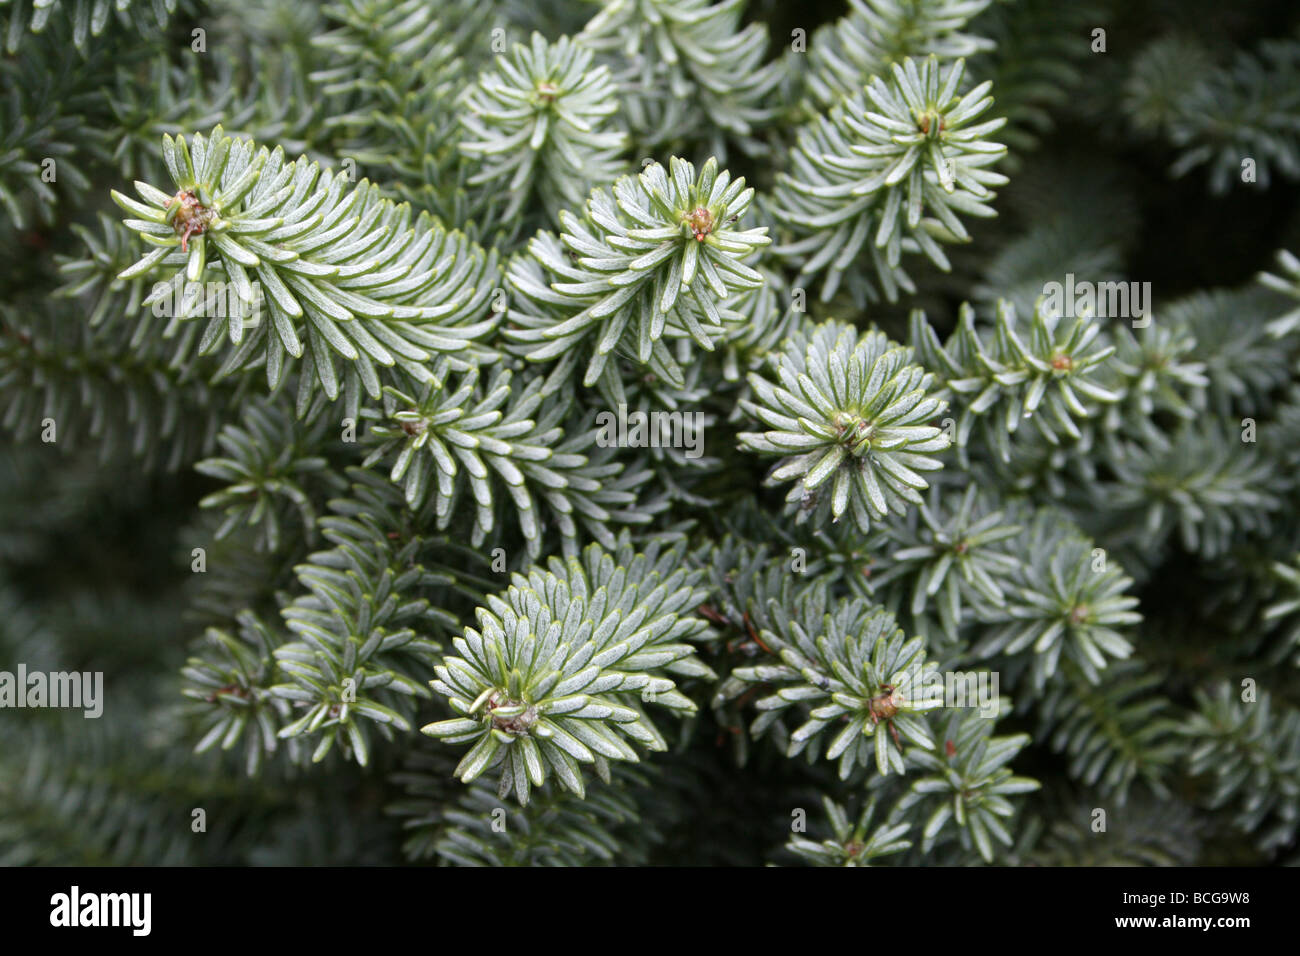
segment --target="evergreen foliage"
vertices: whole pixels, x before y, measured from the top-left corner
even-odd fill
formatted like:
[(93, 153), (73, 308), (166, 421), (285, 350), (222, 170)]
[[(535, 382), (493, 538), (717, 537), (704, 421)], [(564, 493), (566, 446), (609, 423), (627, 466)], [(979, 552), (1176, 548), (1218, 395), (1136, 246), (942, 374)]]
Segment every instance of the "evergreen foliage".
[[(0, 0), (0, 733), (0, 863), (17, 864), (813, 865), (818, 866), (1296, 864), (1300, 833), (1300, 191), (1300, 18), (1276, 4), (1155, 4), (1180, 20), (1111, 0), (853, 0), (795, 5), (737, 0), (332, 0)], [(102, 717), (67, 707), (13, 706), (7, 675), (27, 671), (103, 674)]]
[[(868, 241), (878, 287), (893, 301), (900, 290), (913, 291), (912, 281), (900, 267), (902, 252), (922, 252), (941, 270), (950, 266), (939, 242), (967, 242), (971, 236), (958, 215), (991, 217), (992, 187), (1006, 184), (1006, 177), (987, 168), (1007, 151), (1003, 145), (984, 139), (1005, 124), (1005, 118), (970, 124), (993, 106), (987, 81), (961, 94), (965, 66), (961, 59), (944, 69), (933, 55), (919, 66), (911, 58), (893, 66), (887, 81), (876, 75), (865, 88), (800, 129), (791, 158), (791, 170), (780, 175), (774, 197), (775, 215), (801, 234), (780, 248), (783, 255), (799, 259), (801, 277), (825, 272), (821, 298), (828, 301), (852, 267)], [(879, 295), (875, 284), (857, 280), (854, 297)]]
[(517, 292), (533, 301), (557, 306), (563, 320), (549, 323), (545, 316), (524, 324), (507, 339), (527, 346), (526, 357), (535, 363), (560, 358), (559, 375), (586, 352), (591, 354), (581, 381), (584, 386), (600, 384), (608, 396), (623, 395), (611, 358), (617, 351), (679, 388), (685, 384), (681, 364), (664, 339), (691, 339), (701, 350), (712, 351), (726, 321), (739, 321), (739, 316), (720, 307), (739, 290), (751, 289), (763, 282), (760, 274), (741, 261), (755, 249), (769, 243), (765, 227), (740, 229), (737, 222), (752, 202), (753, 191), (710, 158), (697, 175), (694, 165), (674, 157), (668, 171), (654, 163), (641, 174), (618, 179), (610, 192), (594, 189), (581, 219), (566, 211), (561, 216), (563, 231), (558, 237), (542, 231), (529, 244), (528, 250), (544, 270), (543, 277), (511, 274)]
[(742, 447), (768, 454), (787, 454), (772, 473), (772, 481), (799, 479), (787, 498), (787, 509), (801, 522), (813, 517), (821, 523), (827, 512), (836, 522), (848, 511), (862, 532), (891, 512), (904, 513), (908, 502), (919, 504), (926, 481), (916, 472), (937, 470), (943, 464), (927, 454), (947, 448), (950, 440), (928, 422), (944, 410), (945, 403), (928, 395), (932, 377), (919, 366), (908, 362), (907, 352), (876, 331), (860, 336), (854, 328), (832, 322), (815, 329), (807, 346), (796, 338), (777, 359), (780, 387), (752, 374), (749, 379), (756, 401), (742, 400), (742, 407), (773, 430), (739, 435)]
[(577, 35), (577, 41), (611, 62), (628, 126), (637, 142), (652, 150), (678, 147), (690, 125), (697, 122), (704, 128), (695, 135), (706, 143), (708, 152), (726, 159), (728, 141), (735, 141), (746, 153), (763, 150), (754, 133), (773, 122), (778, 111), (769, 105), (774, 87), (784, 79), (779, 62), (763, 62), (768, 52), (767, 27), (760, 22), (743, 22), (745, 0), (724, 0), (713, 5), (709, 0), (612, 0), (602, 6)]
[(460, 142), (460, 152), (476, 159), (483, 167), (469, 179), (469, 184), (503, 191), (511, 198), (501, 214), (507, 220), (517, 217), (531, 193), (537, 192), (552, 219), (563, 209), (579, 208), (592, 186), (612, 180), (619, 170), (616, 155), (625, 146), (626, 135), (617, 130), (601, 131), (617, 107), (616, 89), (606, 67), (593, 68), (591, 51), (562, 38), (552, 47), (536, 32), (528, 48), (518, 43), (495, 71), (483, 74), (467, 96), (462, 121), (467, 136)]

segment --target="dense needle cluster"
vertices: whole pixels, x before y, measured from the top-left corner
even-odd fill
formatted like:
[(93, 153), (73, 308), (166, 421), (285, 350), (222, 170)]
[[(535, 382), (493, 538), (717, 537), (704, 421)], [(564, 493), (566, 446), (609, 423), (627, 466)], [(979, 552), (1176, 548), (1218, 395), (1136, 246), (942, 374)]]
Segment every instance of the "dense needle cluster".
[[(1300, 831), (1300, 278), (1293, 183), (1300, 178), (1300, 47), (1285, 7), (1184, 0), (1179, 31), (1142, 5), (1046, 0), (872, 0), (784, 5), (764, 0), (329, 0), (0, 0), (0, 733), (24, 745), (0, 749), (0, 864), (831, 865), (1294, 864)], [(17, 695), (12, 668), (104, 673), (103, 717)]]

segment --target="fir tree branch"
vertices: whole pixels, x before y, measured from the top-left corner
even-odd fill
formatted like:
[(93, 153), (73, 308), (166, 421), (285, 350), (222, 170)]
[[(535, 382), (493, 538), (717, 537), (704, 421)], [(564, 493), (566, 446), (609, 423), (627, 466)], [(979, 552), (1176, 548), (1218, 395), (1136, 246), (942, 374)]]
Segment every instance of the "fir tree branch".
[(873, 569), (871, 584), (886, 605), (907, 610), (916, 633), (957, 640), (962, 622), (987, 621), (994, 612), (1006, 606), (1011, 576), (1020, 560), (1007, 550), (1007, 542), (1022, 530), (990, 494), (971, 485), (959, 499), (951, 491), (940, 496), (934, 487), (928, 501), (899, 521), (885, 522), (879, 532), (880, 547), (889, 547), (881, 569)]
[(885, 75), (890, 67), (908, 57), (921, 58), (932, 54), (944, 60), (966, 57), (993, 48), (992, 41), (959, 31), (989, 7), (991, 0), (849, 0), (849, 13), (834, 23), (820, 28), (811, 39), (805, 85), (818, 108), (827, 109), (840, 100), (859, 92), (873, 77)]
[[(1018, 809), (1007, 797), (1033, 792), (1041, 786), (1035, 779), (1015, 775), (1007, 765), (1031, 742), (1028, 733), (1001, 737), (990, 736), (996, 721), (980, 711), (959, 709), (950, 714), (944, 724), (935, 728), (944, 740), (942, 757), (938, 750), (911, 753), (908, 759), (928, 774), (914, 781), (909, 792), (897, 803), (892, 820), (915, 807), (926, 817), (920, 848), (926, 854), (955, 833), (964, 849), (973, 845), (985, 863), (993, 863), (996, 852), (994, 841), (1010, 847), (1014, 839), (1006, 826)], [(1010, 709), (1009, 701), (999, 700), (1002, 712)]]
[[(1291, 180), (1300, 176), (1300, 53), (1300, 40), (1264, 40), (1255, 52), (1239, 51), (1230, 63), (1212, 72), (1201, 71), (1194, 83), (1178, 93), (1161, 117), (1173, 145), (1181, 151), (1169, 172), (1178, 177), (1201, 165), (1208, 166), (1210, 191), (1219, 195), (1227, 191), (1231, 183), (1244, 181), (1243, 161), (1252, 161), (1253, 181), (1267, 187), (1275, 170)], [(1140, 55), (1128, 95), (1150, 112), (1156, 109), (1149, 101), (1163, 89), (1143, 72), (1159, 69), (1188, 71), (1187, 57), (1148, 62)]]
[(200, 473), (227, 483), (221, 490), (205, 496), (199, 503), (200, 508), (222, 508), (226, 518), (215, 534), (221, 540), (239, 523), (258, 527), (258, 548), (269, 551), (279, 550), (282, 524), (290, 511), (296, 511), (303, 525), (305, 535), (311, 537), (317, 512), (312, 500), (343, 489), (343, 480), (329, 469), (329, 460), (318, 454), (325, 431), (330, 427), (327, 419), (319, 417), (308, 427), (298, 427), (289, 414), (272, 404), (263, 402), (251, 404), (244, 411), (245, 426), (226, 425), (216, 439), (224, 456), (200, 461), (195, 466)]
[(755, 374), (748, 376), (755, 399), (741, 399), (740, 406), (772, 430), (739, 435), (741, 447), (764, 454), (785, 456), (769, 477), (773, 483), (798, 479), (786, 498), (787, 508), (801, 523), (814, 516), (820, 524), (828, 514), (836, 522), (848, 512), (862, 531), (890, 512), (905, 513), (908, 503), (921, 504), (920, 490), (929, 486), (919, 472), (938, 470), (943, 465), (930, 454), (948, 448), (949, 440), (932, 422), (947, 405), (931, 394), (933, 377), (909, 360), (909, 353), (876, 331), (861, 335), (853, 328), (831, 321), (815, 328), (809, 337), (796, 339), (772, 362), (779, 385)]
[(636, 698), (688, 715), (697, 708), (666, 674), (687, 677), (713, 677), (688, 643), (706, 627), (691, 611), (703, 600), (698, 572), (684, 570), (682, 546), (664, 550), (655, 545), (636, 555), (626, 536), (612, 555), (594, 544), (567, 562), (552, 558), (546, 569), (513, 576), (510, 588), (477, 611), (479, 630), (469, 628), (452, 643), (458, 654), (444, 659), (432, 684), (460, 716), (424, 726), (423, 732), (451, 743), (474, 743), (455, 771), (466, 784), (493, 768), (500, 767), (499, 797), (514, 793), (520, 805), (528, 805), (531, 792), (554, 777), (562, 788), (585, 795), (581, 764), (592, 764), (603, 779), (609, 780), (609, 761), (637, 761), (632, 741), (655, 751), (668, 745)]
[(616, 352), (647, 366), (679, 389), (684, 383), (681, 367), (663, 340), (688, 337), (700, 348), (711, 352), (724, 331), (722, 305), (739, 291), (760, 286), (763, 277), (741, 260), (768, 241), (765, 226), (744, 231), (733, 226), (750, 205), (754, 192), (711, 159), (697, 172), (692, 164), (673, 158), (668, 169), (653, 163), (639, 175), (621, 178), (610, 191), (594, 190), (582, 219), (563, 211), (561, 237), (539, 232), (528, 248), (546, 273), (545, 279), (521, 266), (512, 267), (509, 280), (516, 292), (543, 306), (555, 306), (566, 318), (550, 325), (543, 315), (504, 333), (507, 339), (526, 346), (529, 361), (559, 360), (569, 369), (582, 353), (590, 356), (582, 382), (586, 387), (601, 383), (607, 395), (619, 395), (611, 359)]
[(744, 682), (775, 687), (775, 692), (756, 701), (760, 714), (750, 730), (757, 738), (792, 707), (803, 723), (788, 736), (787, 757), (807, 752), (811, 762), (825, 749), (825, 758), (839, 761), (839, 777), (846, 780), (856, 767), (865, 767), (873, 758), (879, 774), (905, 773), (902, 738), (921, 750), (934, 749), (934, 738), (921, 715), (943, 705), (942, 695), (934, 697), (935, 665), (927, 663), (924, 642), (919, 638), (907, 639), (891, 614), (859, 600), (841, 602), (832, 609), (826, 606), (824, 592), (814, 592), (799, 601), (792, 613), (773, 604), (774, 630), (762, 630), (762, 642), (780, 662), (735, 669), (732, 676)]
[(499, 223), (503, 196), (469, 189), (468, 170), (455, 147), (460, 134), (457, 101), (468, 78), (471, 64), (465, 18), (471, 3), (441, 3), (437, 8), (416, 0), (344, 0), (324, 8), (333, 28), (312, 40), (315, 47), (328, 57), (328, 67), (311, 72), (310, 82), (336, 106), (328, 123), (343, 139), (338, 151), (395, 198), (436, 216), (445, 227), (465, 230), (471, 235), (490, 233)]
[(870, 861), (903, 851), (912, 845), (911, 841), (900, 838), (910, 829), (909, 823), (881, 823), (871, 830), (876, 804), (874, 800), (866, 802), (857, 818), (851, 824), (844, 807), (823, 796), (823, 805), (833, 837), (817, 842), (793, 835), (785, 846), (788, 851), (801, 857), (813, 866), (835, 866), (846, 867), (871, 866)]
[[(460, 369), (489, 354), (474, 344), (496, 324), (492, 313), (483, 318), (495, 266), (494, 258), (421, 216), (412, 225), (409, 207), (395, 205), (364, 181), (348, 192), (346, 172), (325, 178), (317, 164), (300, 160), (286, 163), (282, 152), (225, 137), (219, 126), (208, 139), (196, 134), (192, 152), (183, 137), (164, 139), (164, 157), (177, 192), (171, 193), (137, 182), (143, 204), (114, 191), (115, 202), (139, 218), (126, 220), (154, 249), (122, 275), (124, 279), (159, 264), (176, 268), (190, 283), (204, 280), (209, 256), (220, 263), (239, 302), (250, 307), (254, 300), (253, 278), (263, 287), (270, 321), (258, 321), (246, 338), (240, 309), (226, 321), (208, 323), (202, 351), (213, 350), (224, 332), (236, 348), (225, 361), (226, 372), (264, 363), (270, 388), (280, 386), (289, 358), (305, 358), (305, 373), (299, 377), (299, 415), (318, 387), (333, 401), (345, 387), (353, 414), (362, 388), (373, 398), (380, 396), (379, 368), (398, 367), (420, 382), (432, 381), (427, 361), (442, 352)], [(346, 360), (340, 383), (338, 358)]]
[(1169, 700), (1153, 692), (1162, 684), (1162, 676), (1138, 659), (1130, 659), (1108, 668), (1106, 681), (1099, 685), (1080, 678), (1073, 668), (1067, 668), (1063, 680), (1052, 683), (1042, 699), (1033, 703), (1039, 717), (1038, 738), (1046, 740), (1054, 751), (1068, 756), (1070, 776), (1078, 782), (1124, 805), (1134, 781), (1141, 780), (1150, 792), (1165, 799), (1169, 796), (1168, 782), (1180, 749), (1175, 738), (1177, 722)]
[(140, 0), (134, 4), (129, 0), (0, 0), (0, 29), (5, 37), (6, 52), (13, 55), (24, 45), (23, 36), (25, 31), (40, 35), (54, 19), (70, 26), (73, 45), (84, 55), (90, 46), (90, 37), (99, 37), (112, 21), (132, 26), (142, 34), (149, 35), (164, 29), (177, 6), (177, 0)]
[(606, 67), (592, 67), (592, 53), (562, 37), (553, 45), (535, 32), (528, 47), (516, 43), (508, 56), (499, 58), (496, 68), (481, 75), (465, 97), (460, 152), (474, 159), (477, 169), (467, 182), (490, 193), (505, 193), (511, 198), (501, 214), (507, 220), (518, 217), (531, 197), (537, 196), (553, 221), (562, 209), (579, 208), (593, 187), (614, 180), (619, 170), (618, 156), (627, 147), (627, 136), (608, 122), (617, 111), (617, 90)]
[(1015, 571), (1006, 608), (997, 614), (998, 625), (990, 627), (971, 652), (978, 658), (1032, 653), (1032, 673), (1035, 690), (1040, 694), (1064, 658), (1077, 665), (1090, 682), (1097, 683), (1110, 658), (1127, 659), (1133, 647), (1119, 629), (1143, 619), (1134, 609), (1139, 599), (1125, 593), (1133, 582), (1062, 515), (1046, 508), (1033, 515), (1019, 536), (1007, 545), (1022, 558)]
[(1115, 350), (1100, 339), (1100, 322), (1087, 316), (1068, 322), (1043, 306), (1036, 310), (1023, 334), (1018, 328), (1014, 307), (1002, 302), (988, 344), (976, 329), (973, 309), (964, 304), (954, 333), (943, 345), (920, 311), (911, 314), (910, 339), (918, 361), (933, 372), (943, 385), (941, 396), (961, 397), (962, 411), (956, 423), (955, 442), (964, 459), (972, 429), (980, 421), (982, 439), (1005, 462), (1010, 459), (1010, 439), (1024, 419), (1031, 419), (1041, 436), (1054, 445), (1061, 441), (1058, 430), (1072, 440), (1082, 437), (1076, 421), (1096, 413), (1084, 401), (1110, 403), (1121, 397), (1101, 386), (1096, 372)]
[(778, 115), (766, 102), (783, 74), (778, 63), (762, 63), (768, 47), (767, 27), (760, 22), (741, 23), (746, 0), (727, 0), (711, 5), (709, 0), (609, 0), (577, 37), (577, 42), (603, 55), (613, 66), (628, 123), (637, 140), (653, 150), (691, 140), (704, 140), (706, 151), (726, 160), (728, 139), (748, 153), (763, 151), (754, 134)]
[[(823, 274), (821, 300), (828, 301), (867, 248), (871, 253), (875, 281), (892, 302), (900, 289), (915, 291), (901, 264), (902, 252), (920, 252), (945, 272), (950, 266), (939, 242), (968, 242), (971, 236), (957, 214), (986, 218), (995, 214), (988, 204), (996, 196), (990, 188), (1006, 184), (1008, 178), (987, 168), (1004, 156), (1007, 147), (984, 138), (1003, 126), (1004, 118), (972, 123), (994, 104), (987, 81), (964, 94), (958, 93), (964, 74), (964, 60), (942, 69), (934, 56), (920, 63), (910, 59), (894, 65), (887, 81), (876, 76), (866, 88), (802, 128), (790, 157), (790, 171), (780, 174), (772, 199), (773, 211), (792, 236), (774, 251), (800, 263), (801, 278)], [(870, 280), (849, 287), (857, 299), (878, 294)]]
[(1226, 682), (1209, 691), (1196, 692), (1197, 712), (1179, 729), (1195, 745), (1188, 755), (1188, 770), (1195, 775), (1209, 775), (1214, 786), (1207, 798), (1210, 809), (1230, 811), (1234, 827), (1252, 837), (1260, 850), (1267, 853), (1294, 840), (1300, 822), (1300, 711), (1274, 702), (1270, 693), (1260, 690), (1257, 701)]
[(1123, 444), (1123, 457), (1109, 462), (1118, 480), (1100, 483), (1092, 495), (1098, 507), (1124, 516), (1130, 534), (1143, 536), (1148, 542), (1163, 540), (1177, 530), (1181, 546), (1210, 560), (1225, 553), (1236, 540), (1267, 527), (1270, 513), (1280, 509), (1280, 480), (1273, 460), (1264, 456), (1253, 442), (1243, 441), (1243, 432), (1230, 425), (1188, 422), (1171, 435), (1155, 433), (1145, 442), (1128, 442)]

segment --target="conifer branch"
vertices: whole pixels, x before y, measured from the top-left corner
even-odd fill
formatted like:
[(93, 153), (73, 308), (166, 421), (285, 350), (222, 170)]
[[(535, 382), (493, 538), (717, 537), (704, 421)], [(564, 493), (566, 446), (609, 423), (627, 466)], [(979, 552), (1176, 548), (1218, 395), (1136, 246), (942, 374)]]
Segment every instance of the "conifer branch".
[(1175, 736), (1178, 721), (1169, 700), (1155, 692), (1162, 682), (1162, 674), (1148, 670), (1142, 661), (1132, 658), (1109, 667), (1105, 681), (1098, 685), (1081, 678), (1073, 668), (1067, 668), (1063, 680), (1054, 682), (1034, 707), (1039, 717), (1038, 738), (1046, 740), (1054, 751), (1068, 756), (1070, 776), (1082, 785), (1091, 787), (1125, 805), (1133, 783), (1140, 780), (1149, 792), (1166, 799), (1169, 795), (1168, 782), (1179, 750)]
[(873, 759), (879, 774), (904, 773), (903, 740), (922, 751), (935, 748), (933, 736), (921, 715), (943, 705), (943, 694), (933, 695), (937, 675), (920, 638), (907, 639), (890, 613), (857, 600), (842, 602), (833, 609), (825, 606), (823, 594), (814, 593), (799, 601), (793, 614), (775, 605), (770, 608), (776, 629), (762, 631), (762, 642), (780, 661), (736, 669), (732, 675), (741, 682), (772, 687), (776, 691), (755, 701), (760, 714), (751, 730), (757, 737), (790, 709), (802, 723), (788, 735), (787, 757), (807, 752), (811, 761), (823, 752), (826, 760), (839, 760), (839, 777), (846, 780), (856, 767), (866, 767)]
[(915, 291), (911, 280), (901, 268), (902, 252), (921, 252), (941, 270), (951, 268), (940, 242), (969, 242), (970, 234), (957, 214), (985, 218), (996, 215), (989, 204), (996, 196), (992, 189), (1009, 180), (988, 168), (1004, 155), (1007, 147), (984, 138), (1004, 126), (1004, 118), (975, 123), (993, 104), (988, 81), (960, 94), (964, 60), (943, 69), (934, 56), (920, 62), (908, 59), (894, 65), (887, 79), (875, 76), (862, 94), (856, 94), (802, 128), (790, 157), (790, 171), (780, 174), (772, 200), (774, 213), (792, 236), (774, 251), (799, 262), (801, 278), (823, 274), (821, 300), (828, 301), (865, 250), (870, 250), (874, 276), (851, 287), (856, 297), (876, 297), (881, 289), (892, 302), (900, 289)]
[(709, 0), (611, 0), (583, 29), (576, 42), (601, 54), (613, 67), (627, 121), (637, 139), (653, 150), (678, 144), (683, 140), (704, 140), (705, 150), (726, 160), (728, 139), (748, 153), (763, 151), (755, 133), (773, 121), (778, 112), (767, 104), (783, 73), (777, 63), (762, 63), (768, 48), (767, 26), (759, 22), (742, 23), (746, 0), (724, 0), (712, 5)]
[(830, 321), (788, 344), (786, 351), (771, 360), (778, 384), (756, 374), (748, 376), (755, 398), (741, 400), (741, 407), (771, 430), (739, 435), (741, 447), (764, 454), (785, 456), (769, 476), (772, 483), (798, 479), (786, 498), (787, 509), (798, 521), (838, 519), (848, 513), (863, 532), (888, 513), (904, 514), (909, 503), (921, 504), (920, 490), (929, 486), (919, 472), (938, 470), (943, 465), (930, 454), (947, 448), (950, 440), (932, 423), (947, 405), (931, 394), (933, 377), (910, 361), (909, 353), (877, 331), (860, 335), (852, 328)]
[[(922, 831), (921, 850), (927, 852), (956, 833), (964, 849), (973, 845), (985, 863), (994, 863), (996, 851), (994, 841), (1008, 847), (1014, 843), (1008, 824), (1017, 810), (1009, 797), (1039, 790), (1039, 781), (1016, 775), (1007, 765), (1032, 741), (1027, 733), (994, 738), (991, 734), (996, 720), (975, 709), (954, 709), (943, 724), (935, 728), (944, 741), (942, 755), (939, 750), (917, 752), (908, 758), (927, 774), (914, 781), (909, 792), (896, 804), (895, 815), (903, 814), (915, 807), (927, 819)], [(998, 700), (1002, 710), (1010, 710), (1009, 701)]]
[(319, 165), (302, 159), (286, 163), (284, 153), (226, 137), (219, 126), (210, 137), (194, 136), (192, 150), (183, 137), (164, 139), (164, 157), (176, 192), (136, 182), (143, 204), (114, 191), (113, 200), (138, 219), (126, 220), (154, 249), (120, 276), (125, 279), (161, 263), (194, 284), (208, 276), (209, 257), (220, 265), (238, 303), (250, 309), (255, 301), (254, 280), (260, 283), (269, 315), (245, 335), (243, 308), (226, 318), (209, 320), (201, 350), (214, 350), (224, 334), (236, 348), (224, 363), (227, 372), (264, 364), (271, 389), (280, 386), (289, 359), (305, 359), (297, 407), (301, 416), (317, 387), (332, 401), (346, 387), (354, 410), (361, 388), (374, 399), (380, 395), (379, 369), (398, 367), (420, 383), (432, 380), (426, 362), (441, 352), (459, 369), (490, 353), (474, 344), (493, 328), (496, 318), (486, 307), (495, 266), (494, 258), (421, 216), (412, 223), (409, 207), (395, 205), (364, 180), (349, 191), (346, 172), (324, 177)]
[(1061, 441), (1058, 431), (1075, 441), (1082, 436), (1076, 421), (1096, 413), (1084, 402), (1113, 403), (1121, 396), (1101, 386), (1097, 370), (1116, 350), (1099, 338), (1102, 327), (1096, 319), (1081, 317), (1070, 323), (1042, 307), (1036, 310), (1025, 330), (1018, 329), (1015, 308), (1004, 302), (1000, 303), (990, 342), (976, 330), (973, 308), (963, 305), (955, 333), (942, 346), (921, 312), (912, 313), (910, 338), (918, 362), (933, 371), (943, 386), (942, 395), (960, 397), (962, 408), (954, 441), (964, 453), (976, 422), (983, 423), (982, 437), (1004, 462), (1010, 459), (1010, 439), (1024, 419), (1031, 419), (1042, 437), (1054, 445)]
[(509, 280), (516, 291), (533, 302), (558, 307), (565, 319), (546, 325), (544, 315), (504, 333), (507, 339), (526, 346), (529, 361), (560, 360), (570, 368), (580, 354), (590, 356), (582, 382), (587, 387), (601, 382), (608, 394), (617, 394), (610, 380), (616, 376), (610, 360), (617, 353), (632, 359), (680, 388), (684, 383), (681, 367), (664, 340), (688, 337), (699, 348), (711, 352), (724, 331), (722, 305), (739, 291), (760, 286), (763, 277), (741, 260), (769, 241), (765, 227), (743, 230), (734, 225), (752, 203), (753, 191), (710, 158), (698, 173), (692, 164), (673, 158), (668, 169), (654, 163), (639, 175), (620, 178), (609, 191), (594, 189), (583, 218), (562, 211), (562, 235), (537, 234), (528, 249), (544, 269), (545, 279), (523, 266), (512, 269)]
[(84, 55), (89, 47), (91, 37), (99, 37), (112, 22), (120, 22), (133, 26), (141, 33), (148, 35), (166, 27), (170, 17), (176, 10), (178, 0), (139, 0), (133, 4), (132, 0), (44, 0), (0, 0), (0, 32), (4, 34), (6, 53), (16, 54), (23, 45), (24, 31), (40, 35), (53, 20), (70, 27), (72, 40), (77, 50)]
[(281, 538), (281, 528), (288, 511), (296, 511), (308, 538), (313, 533), (317, 510), (312, 500), (342, 490), (343, 481), (329, 470), (329, 460), (313, 452), (318, 451), (329, 420), (319, 416), (309, 427), (298, 427), (285, 411), (267, 403), (250, 404), (245, 413), (245, 427), (226, 425), (216, 439), (223, 457), (205, 459), (194, 465), (199, 472), (227, 483), (224, 488), (204, 497), (199, 503), (200, 508), (222, 508), (226, 518), (216, 532), (216, 539), (223, 538), (239, 523), (257, 527), (259, 548), (277, 552)]
[(617, 111), (617, 89), (605, 66), (593, 67), (591, 52), (563, 37), (552, 45), (535, 32), (528, 47), (516, 43), (508, 56), (499, 58), (495, 69), (481, 75), (466, 96), (461, 123), (465, 131), (458, 148), (479, 167), (468, 182), (489, 192), (503, 192), (511, 198), (500, 214), (507, 220), (518, 217), (530, 197), (538, 197), (553, 221), (562, 209), (580, 208), (592, 188), (613, 180), (619, 171), (618, 155), (627, 147), (627, 136), (608, 121)]
[(991, 0), (849, 0), (849, 13), (832, 24), (821, 27), (810, 41), (806, 86), (818, 108), (827, 109), (840, 100), (857, 93), (873, 77), (885, 75), (891, 65), (909, 57), (920, 58), (932, 54), (944, 60), (967, 57), (994, 48), (991, 41), (960, 31), (989, 7)]
[(817, 842), (793, 835), (786, 845), (786, 849), (804, 859), (812, 866), (837, 866), (846, 867), (871, 866), (871, 860), (891, 855), (908, 849), (913, 843), (902, 838), (910, 828), (909, 824), (881, 823), (871, 830), (871, 824), (876, 808), (875, 800), (867, 802), (855, 820), (851, 823), (844, 807), (823, 796), (822, 803), (833, 837)]
[(509, 589), (477, 610), (479, 629), (469, 628), (452, 643), (458, 654), (445, 658), (432, 685), (460, 716), (424, 726), (423, 732), (451, 743), (474, 743), (455, 771), (466, 784), (492, 769), (500, 767), (499, 797), (514, 795), (521, 805), (529, 804), (530, 794), (553, 776), (562, 788), (584, 795), (581, 764), (592, 764), (603, 779), (609, 780), (609, 761), (638, 761), (633, 743), (663, 751), (668, 744), (640, 703), (647, 702), (689, 715), (697, 706), (678, 690), (672, 677), (710, 677), (713, 673), (695, 657), (691, 641), (706, 625), (691, 612), (703, 601), (698, 572), (684, 570), (682, 546), (666, 550), (654, 545), (636, 555), (626, 536), (612, 554), (593, 544), (565, 563), (556, 558), (526, 575), (514, 575)]
[(1259, 453), (1254, 443), (1242, 441), (1241, 430), (1216, 423), (1209, 428), (1189, 422), (1171, 435), (1155, 434), (1145, 443), (1125, 443), (1123, 457), (1111, 462), (1118, 481), (1101, 483), (1094, 495), (1100, 507), (1124, 515), (1129, 529), (1151, 541), (1160, 541), (1177, 531), (1182, 547), (1211, 559), (1223, 554), (1244, 535), (1265, 530), (1270, 514), (1280, 508), (1280, 485), (1274, 462)]
[(1035, 514), (1018, 537), (1008, 545), (1021, 559), (1014, 573), (1008, 606), (996, 616), (999, 622), (972, 649), (977, 658), (1032, 652), (1032, 675), (1035, 688), (1040, 693), (1064, 659), (1076, 665), (1091, 683), (1098, 683), (1109, 658), (1122, 659), (1131, 655), (1133, 646), (1120, 629), (1140, 621), (1143, 616), (1132, 609), (1138, 605), (1138, 599), (1125, 593), (1134, 582), (1060, 514), (1045, 509)]
[(1189, 754), (1189, 769), (1192, 774), (1209, 776), (1213, 785), (1207, 801), (1212, 810), (1228, 810), (1234, 827), (1251, 837), (1264, 853), (1293, 841), (1300, 823), (1300, 711), (1276, 702), (1267, 691), (1259, 691), (1258, 700), (1245, 700), (1239, 688), (1223, 682), (1210, 691), (1202, 690), (1196, 693), (1197, 711), (1179, 730), (1197, 745)]
[[(872, 571), (871, 585), (887, 606), (905, 608), (916, 624), (915, 631), (957, 640), (962, 623), (987, 620), (1005, 605), (1018, 558), (1009, 551), (1006, 543), (1022, 529), (988, 494), (971, 485), (959, 500), (950, 493), (941, 495), (933, 487), (929, 501), (899, 520), (881, 525), (879, 541), (890, 548), (882, 569)], [(928, 623), (937, 616), (937, 629)]]

